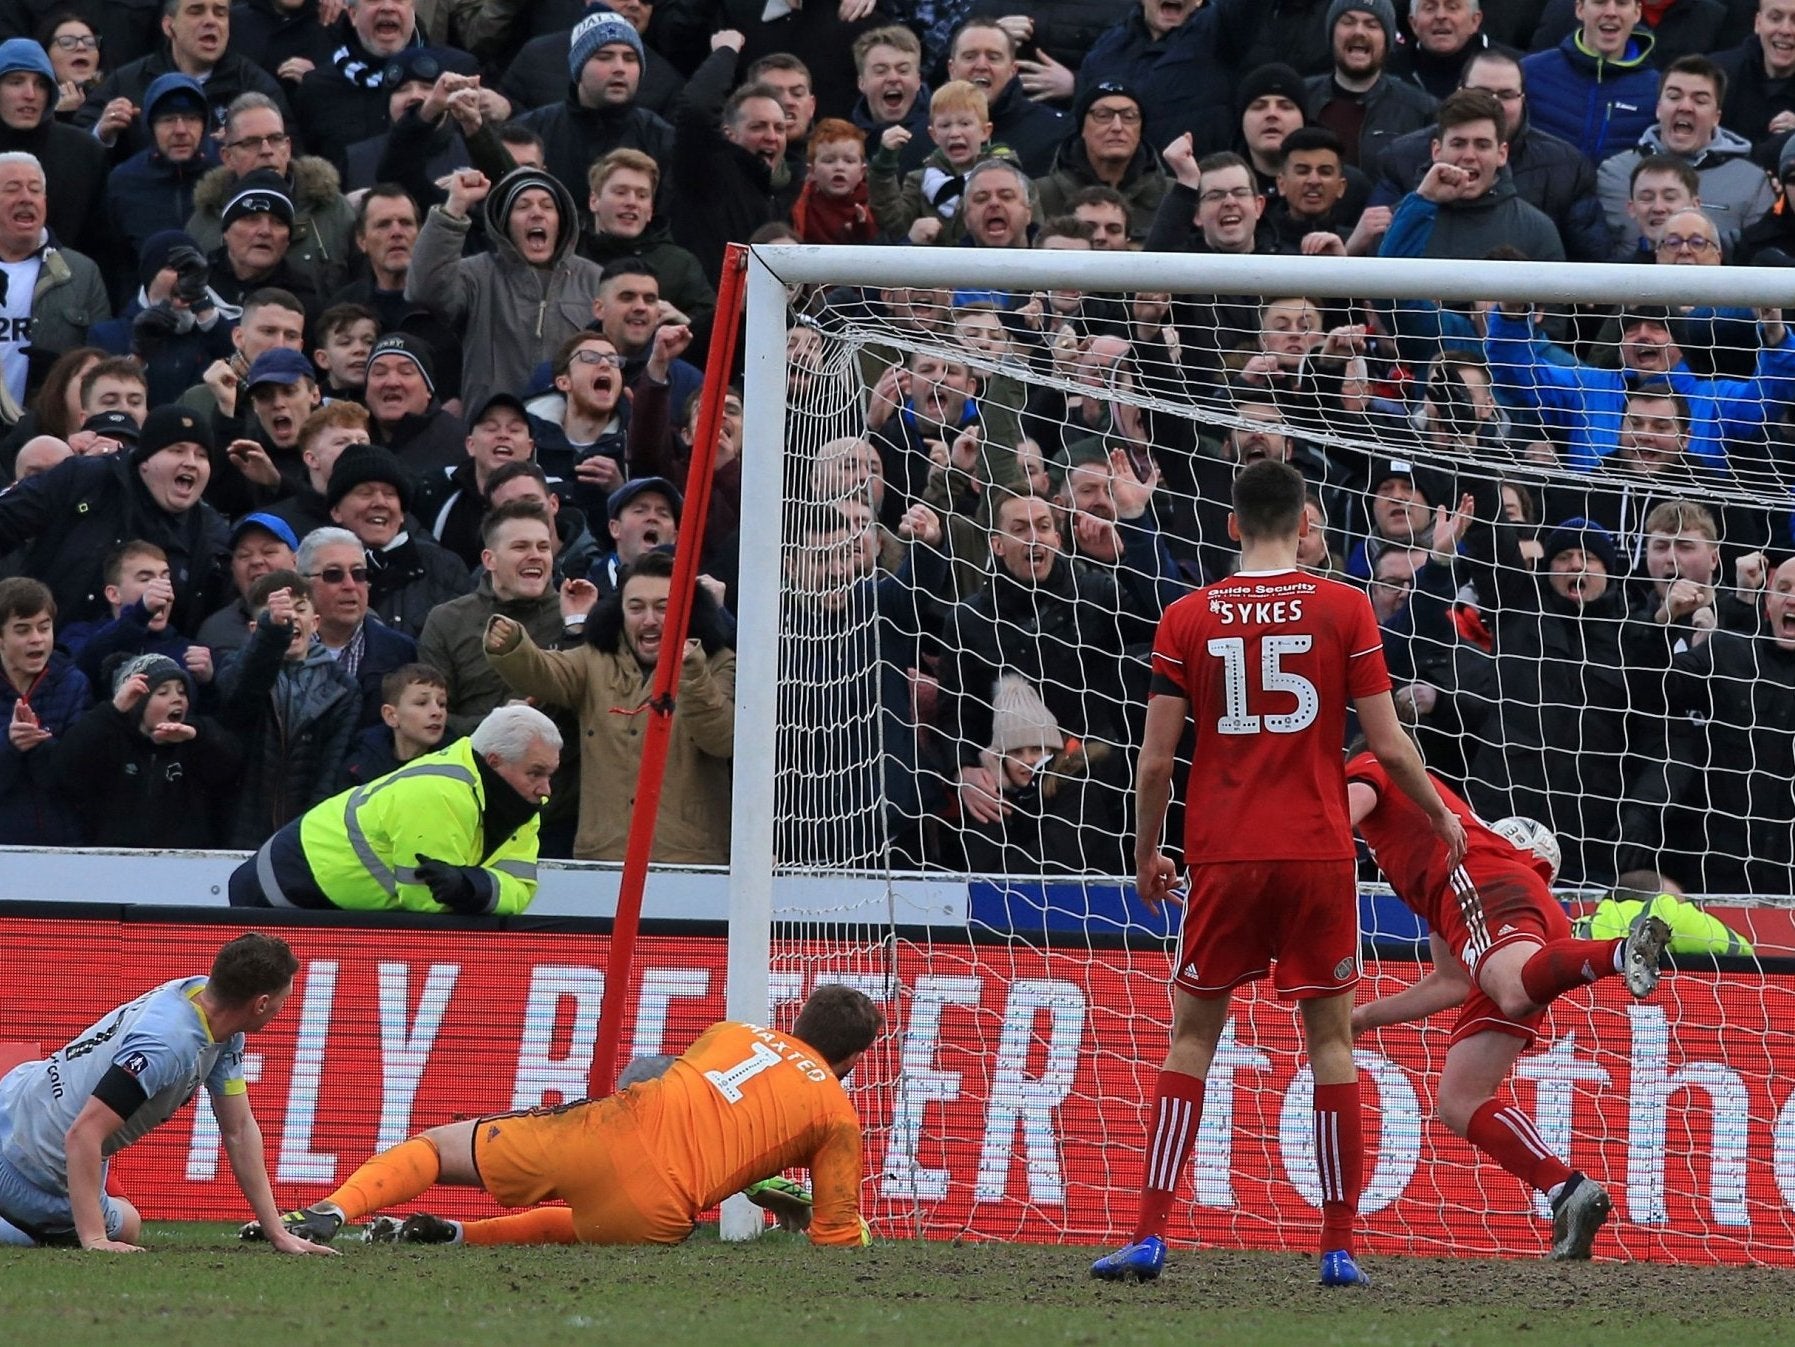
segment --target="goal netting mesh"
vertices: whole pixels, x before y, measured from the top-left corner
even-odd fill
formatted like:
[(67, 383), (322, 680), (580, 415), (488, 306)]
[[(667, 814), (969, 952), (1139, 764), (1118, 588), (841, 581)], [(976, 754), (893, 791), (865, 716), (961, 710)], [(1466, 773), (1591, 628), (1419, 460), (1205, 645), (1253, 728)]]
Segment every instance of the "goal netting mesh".
[[(1065, 266), (1052, 285), (893, 285), (794, 284), (785, 316), (783, 515), (744, 539), (781, 577), (777, 758), (770, 772), (777, 876), (805, 886), (804, 918), (774, 924), (774, 1001), (794, 1002), (819, 980), (851, 980), (883, 1001), (896, 1031), (852, 1082), (868, 1131), (868, 1208), (887, 1232), (1103, 1243), (1127, 1237), (1144, 1140), (1144, 1106), (1166, 1046), (1168, 962), (1177, 910), (1151, 914), (1132, 894), (1133, 784), (1156, 620), (1176, 597), (1233, 571), (1228, 492), (1239, 465), (1263, 456), (1291, 461), (1310, 484), (1304, 567), (1367, 586), (1400, 706), (1433, 768), (1489, 819), (1529, 818), (1556, 837), (1572, 915), (1600, 924), (1609, 894), (1685, 892), (1706, 904), (1711, 935), (1687, 934), (1656, 1000), (1634, 1004), (1614, 980), (1561, 1001), (1507, 1088), (1549, 1145), (1615, 1193), (1618, 1215), (1599, 1253), (1665, 1258), (1786, 1260), (1795, 1254), (1795, 995), (1788, 913), (1795, 884), (1795, 564), (1791, 547), (1795, 342), (1776, 308), (1663, 304), (1536, 303), (1504, 264), (1454, 274), (1458, 302), (1310, 294), (1105, 291), (1085, 254), (1058, 254)], [(1431, 1118), (1451, 1014), (1361, 1040), (1369, 1146), (1364, 1224), (1373, 1250), (1536, 1255), (1551, 1239), (1546, 1204)], [(1265, 992), (1246, 990), (1221, 1045), (1173, 1239), (1309, 1250), (1320, 1204), (1296, 1017)], [(1409, 985), (1425, 970), (1426, 934), (1363, 861), (1364, 999)], [(1167, 845), (1177, 853), (1184, 809), (1202, 809), (1205, 766), (1180, 758)], [(754, 341), (778, 340), (764, 312)]]

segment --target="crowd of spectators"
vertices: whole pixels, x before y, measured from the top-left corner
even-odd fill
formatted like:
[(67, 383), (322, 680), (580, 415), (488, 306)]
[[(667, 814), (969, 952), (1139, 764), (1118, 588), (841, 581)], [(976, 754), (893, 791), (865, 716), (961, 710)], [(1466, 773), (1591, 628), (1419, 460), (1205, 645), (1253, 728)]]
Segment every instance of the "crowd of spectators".
[[(543, 855), (621, 856), (654, 668), (678, 657), (680, 697), (656, 857), (718, 863), (728, 857), (735, 586), (742, 548), (772, 544), (740, 510), (741, 391), (727, 399), (690, 643), (662, 654), (670, 570), (726, 244), (747, 242), (1795, 266), (1795, 0), (772, 0), (162, 0), (0, 0), (0, 718), (0, 844), (255, 847), (315, 803), (464, 735), (497, 705), (526, 696), (555, 716), (569, 743), (542, 826)], [(1795, 560), (1786, 495), (1795, 347), (1780, 310), (1613, 306), (1606, 310), (1214, 295), (839, 289), (794, 293), (788, 396), (795, 436), (781, 695), (780, 851), (787, 859), (1078, 873), (1126, 870), (1129, 786), (1154, 625), (1170, 601), (1234, 566), (1226, 504), (1233, 471), (1259, 456), (1292, 461), (1313, 486), (1304, 565), (1369, 587), (1400, 694), (1435, 764), (1488, 816), (1527, 813), (1561, 833), (1569, 879), (1599, 882), (1649, 864), (1695, 888), (1795, 893)], [(854, 400), (845, 418), (829, 383), (851, 328)]]

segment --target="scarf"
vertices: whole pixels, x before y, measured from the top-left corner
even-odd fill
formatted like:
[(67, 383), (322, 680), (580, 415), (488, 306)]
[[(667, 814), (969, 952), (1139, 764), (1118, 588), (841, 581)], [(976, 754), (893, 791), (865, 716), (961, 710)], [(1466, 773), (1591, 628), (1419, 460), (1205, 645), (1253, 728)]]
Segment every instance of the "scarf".
[(964, 188), (964, 177), (926, 164), (922, 170), (921, 189), (922, 198), (945, 220), (952, 220), (957, 213)]
[(848, 198), (828, 197), (817, 191), (815, 181), (806, 181), (792, 210), (792, 221), (804, 242), (823, 244), (869, 244), (875, 239), (877, 231), (869, 204), (868, 189), (863, 179)]

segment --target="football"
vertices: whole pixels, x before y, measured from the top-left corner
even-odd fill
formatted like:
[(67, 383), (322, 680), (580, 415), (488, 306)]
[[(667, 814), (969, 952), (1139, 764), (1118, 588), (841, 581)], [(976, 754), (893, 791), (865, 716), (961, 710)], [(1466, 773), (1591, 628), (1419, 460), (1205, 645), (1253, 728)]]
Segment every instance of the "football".
[(1561, 847), (1554, 833), (1539, 821), (1522, 816), (1509, 816), (1489, 825), (1491, 830), (1521, 850), (1530, 851), (1548, 864), (1551, 873), (1549, 882), (1557, 879), (1562, 858)]

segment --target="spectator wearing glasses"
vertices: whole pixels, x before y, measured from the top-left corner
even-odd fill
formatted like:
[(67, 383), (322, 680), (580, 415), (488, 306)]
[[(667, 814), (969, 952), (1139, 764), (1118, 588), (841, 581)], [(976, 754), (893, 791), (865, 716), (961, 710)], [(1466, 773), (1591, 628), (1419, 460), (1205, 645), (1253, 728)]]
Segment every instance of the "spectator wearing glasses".
[(460, 561), (421, 531), (411, 531), (406, 513), (413, 489), (412, 477), (389, 451), (370, 445), (355, 445), (343, 450), (333, 466), (326, 498), (334, 521), (352, 532), (368, 551), (368, 606), (392, 626), (415, 639), (432, 607), (471, 590), (471, 578)]
[(70, 124), (90, 93), (98, 87), (104, 77), (103, 62), (104, 45), (101, 36), (88, 20), (69, 8), (56, 7), (46, 14), (34, 35), (50, 58), (57, 95), (54, 115), (57, 121)]
[(1042, 215), (1049, 218), (1071, 213), (1073, 197), (1086, 188), (1105, 185), (1121, 194), (1128, 207), (1130, 236), (1144, 237), (1169, 183), (1155, 150), (1142, 140), (1144, 117), (1140, 97), (1120, 82), (1107, 81), (1089, 86), (1082, 92), (1072, 120), (1075, 131), (1062, 142), (1051, 173), (1035, 181)]
[(627, 433), (633, 412), (625, 393), (624, 358), (605, 335), (589, 331), (575, 334), (562, 345), (551, 364), (554, 391), (560, 396), (558, 404), (547, 398), (532, 400), (528, 425), (537, 460), (563, 499), (573, 502), (594, 522), (605, 520), (605, 500), (626, 479)]
[(384, 676), (417, 659), (417, 644), (412, 637), (391, 627), (369, 611), (370, 579), (366, 548), (353, 532), (333, 525), (306, 534), (296, 554), (297, 569), (310, 583), (317, 620), (317, 643), (336, 660), (338, 667), (356, 683), (361, 693), (360, 723), (364, 728), (380, 722), (381, 689)]
[(293, 207), (287, 263), (307, 278), (318, 294), (330, 294), (343, 284), (352, 255), (351, 242), (355, 227), (355, 212), (341, 192), (338, 171), (325, 159), (308, 155), (295, 157), (286, 115), (280, 105), (259, 93), (235, 98), (226, 111), (220, 134), (220, 166), (203, 178), (195, 192), (194, 213), (185, 226), (203, 251), (211, 251), (223, 241), (223, 213), (244, 179), (253, 173), (274, 174)]
[[(1554, 223), (1569, 261), (1602, 261), (1610, 258), (1611, 239), (1597, 196), (1595, 169), (1576, 146), (1533, 125), (1518, 58), (1500, 49), (1489, 49), (1471, 59), (1463, 71), (1461, 87), (1489, 92), (1500, 103), (1508, 142), (1507, 170), (1518, 196), (1541, 211)], [(1369, 200), (1373, 207), (1392, 205), (1417, 186), (1431, 166), (1435, 127), (1429, 126), (1394, 139), (1369, 167), (1376, 181)]]
[(1762, 169), (1751, 159), (1752, 143), (1720, 124), (1727, 78), (1713, 62), (1702, 56), (1686, 56), (1669, 65), (1662, 77), (1656, 108), (1656, 122), (1642, 134), (1637, 144), (1604, 160), (1597, 173), (1602, 206), (1618, 247), (1631, 233), (1628, 206), (1633, 169), (1650, 156), (1667, 155), (1686, 163), (1697, 175), (1700, 206), (1718, 228), (1723, 239), (1735, 238), (1766, 213), (1776, 199)]
[(1029, 93), (1052, 100), (1071, 100), (1097, 84), (1114, 81), (1137, 91), (1146, 117), (1143, 139), (1148, 146), (1161, 147), (1190, 132), (1198, 156), (1229, 149), (1235, 138), (1233, 96), (1234, 72), (1244, 68), (1272, 7), (1263, 0), (1170, 0), (1141, 0), (1140, 8), (1099, 36), (1079, 65), (1074, 85), (1072, 72), (1050, 59), (1043, 62), (1055, 82), (1043, 92), (1039, 79)]
[(148, 88), (160, 76), (178, 71), (202, 83), (214, 126), (223, 120), (226, 110), (239, 95), (250, 92), (266, 95), (285, 115), (287, 104), (278, 81), (243, 56), (230, 51), (230, 0), (162, 0), (161, 29), (168, 45), (118, 68), (92, 92), (74, 119), (76, 126), (91, 132), (117, 163), (150, 146), (150, 133), (142, 114)]

